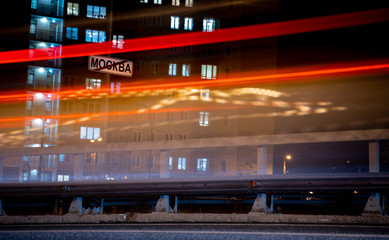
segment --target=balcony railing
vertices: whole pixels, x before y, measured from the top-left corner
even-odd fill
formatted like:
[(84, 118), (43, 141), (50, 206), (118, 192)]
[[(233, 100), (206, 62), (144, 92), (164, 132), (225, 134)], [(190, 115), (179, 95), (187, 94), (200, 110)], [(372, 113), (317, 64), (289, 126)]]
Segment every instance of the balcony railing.
[(35, 39), (44, 40), (55, 42), (62, 42), (62, 32), (47, 30), (38, 29), (34, 32), (30, 32), (30, 37)]
[(32, 11), (36, 13), (41, 14), (58, 17), (63, 17), (64, 8), (55, 6), (53, 6), (45, 4), (38, 4), (34, 6), (32, 6)]

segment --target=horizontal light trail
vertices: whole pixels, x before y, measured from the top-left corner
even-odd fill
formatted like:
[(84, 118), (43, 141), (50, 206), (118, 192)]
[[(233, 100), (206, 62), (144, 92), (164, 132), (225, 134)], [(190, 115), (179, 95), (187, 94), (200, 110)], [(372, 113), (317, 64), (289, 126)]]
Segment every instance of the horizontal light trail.
[(382, 64), (339, 68), (325, 69), (299, 72), (281, 73), (273, 74), (242, 77), (224, 79), (214, 80), (206, 80), (186, 82), (180, 82), (143, 85), (144, 86), (131, 86), (122, 88), (123, 91), (134, 91), (158, 89), (180, 88), (189, 87), (205, 87), (226, 86), (247, 84), (254, 83), (265, 83), (277, 80), (278, 83), (283, 81), (287, 81), (294, 80), (297, 78), (316, 77), (320, 77), (332, 75), (353, 73), (365, 71), (381, 70), (385, 70), (389, 68), (389, 63)]
[[(179, 112), (202, 111), (209, 111), (234, 109), (250, 107), (249, 105), (241, 105), (237, 106), (233, 105), (223, 106), (217, 105), (219, 106), (203, 106), (184, 108), (154, 109), (146, 109), (141, 111), (137, 110), (124, 111), (104, 112), (96, 114), (81, 113), (79, 114), (63, 114), (55, 116), (44, 116), (45, 119), (60, 120), (67, 121), (71, 121), (72, 124), (87, 121), (98, 121), (106, 117), (127, 116), (131, 115), (152, 113), (156, 114), (170, 112)], [(12, 117), (0, 118), (0, 128), (7, 128), (18, 127), (23, 126), (26, 120), (42, 119), (42, 116), (22, 116), (18, 117)], [(66, 122), (62, 122), (60, 125), (64, 124), (67, 125)], [(117, 119), (113, 118), (111, 119), (117, 122)]]
[[(333, 68), (329, 68), (327, 69), (319, 67), (315, 70), (290, 72), (270, 74), (263, 74), (259, 73), (258, 75), (242, 77), (236, 77), (212, 80), (202, 80), (180, 81), (173, 82), (169, 81), (162, 81), (156, 84), (152, 80), (130, 85), (123, 85), (121, 88), (121, 93), (111, 93), (109, 88), (105, 88), (97, 89), (92, 91), (84, 88), (82, 89), (74, 89), (57, 92), (49, 92), (46, 94), (60, 95), (60, 99), (71, 99), (105, 97), (109, 97), (113, 98), (118, 97), (125, 97), (126, 93), (131, 92), (151, 91), (165, 89), (172, 89), (210, 87), (219, 87), (249, 84), (263, 84), (275, 82), (280, 83), (306, 79), (313, 79), (320, 77), (336, 76), (349, 74), (384, 71), (388, 71), (389, 67), (389, 63), (387, 63), (354, 66)], [(12, 92), (14, 93), (0, 95), (0, 103), (5, 103), (22, 101), (26, 101), (27, 96), (33, 97), (35, 93), (28, 93)]]
[(218, 43), (271, 37), (334, 29), (356, 26), (389, 21), (389, 8), (327, 16), (263, 24), (218, 30), (211, 32), (196, 32), (149, 37), (133, 39), (125, 39), (125, 43), (123, 49), (112, 48), (112, 42), (97, 43), (89, 44), (82, 44), (62, 46), (62, 56), (48, 56), (48, 49), (39, 49), (33, 50), (27, 49), (14, 51), (0, 52), (0, 64), (15, 63), (63, 58), (82, 57), (92, 55), (100, 55), (151, 50), (168, 48)]

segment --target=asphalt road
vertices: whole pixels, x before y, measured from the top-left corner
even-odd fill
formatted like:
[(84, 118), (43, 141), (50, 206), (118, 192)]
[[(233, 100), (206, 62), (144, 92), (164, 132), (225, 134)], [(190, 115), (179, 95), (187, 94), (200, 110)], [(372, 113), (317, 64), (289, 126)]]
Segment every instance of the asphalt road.
[(215, 240), (240, 239), (244, 240), (249, 239), (280, 239), (284, 240), (309, 239), (332, 239), (336, 240), (341, 239), (389, 239), (389, 226), (360, 226), (338, 225), (327, 225), (275, 224), (104, 224), (50, 225), (0, 225), (0, 239), (64, 239), (68, 240), (75, 239), (107, 239), (111, 240), (130, 239), (153, 239), (157, 240), (170, 239), (178, 240), (185, 239), (194, 239), (198, 240), (205, 239)]

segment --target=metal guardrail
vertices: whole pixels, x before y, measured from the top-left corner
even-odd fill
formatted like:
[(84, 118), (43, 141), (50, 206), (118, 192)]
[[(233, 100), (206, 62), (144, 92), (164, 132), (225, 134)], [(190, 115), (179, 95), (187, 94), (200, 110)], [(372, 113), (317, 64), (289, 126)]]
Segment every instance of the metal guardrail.
[(364, 173), (360, 174), (311, 175), (291, 175), (283, 176), (271, 175), (244, 177), (229, 177), (197, 179), (185, 178), (187, 179), (155, 179), (122, 181), (80, 182), (24, 183), (0, 184), (0, 199), (26, 197), (41, 198), (50, 197), (54, 198), (63, 197), (91, 197), (95, 196), (104, 197), (133, 196), (152, 196), (167, 195), (186, 196), (204, 194), (208, 195), (227, 194), (235, 195), (244, 194), (270, 193), (272, 194), (309, 192), (309, 191), (330, 193), (339, 192), (345, 192), (349, 191), (385, 193), (389, 192), (389, 173)]

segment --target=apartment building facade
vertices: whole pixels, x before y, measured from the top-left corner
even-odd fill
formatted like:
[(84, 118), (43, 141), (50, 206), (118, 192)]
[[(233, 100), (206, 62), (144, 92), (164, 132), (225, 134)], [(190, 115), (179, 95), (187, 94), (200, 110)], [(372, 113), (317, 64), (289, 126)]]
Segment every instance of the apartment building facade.
[[(328, 123), (323, 114), (342, 120), (348, 107), (328, 97), (325, 93), (333, 93), (323, 84), (320, 92), (317, 87), (280, 86), (276, 80), (264, 83), (247, 83), (242, 80), (246, 77), (278, 73), (280, 45), (277, 37), (197, 45), (176, 46), (177, 36), (198, 32), (207, 33), (227, 29), (278, 21), (279, 1), (195, 0), (136, 0), (129, 2), (114, 0), (26, 0), (28, 20), (24, 23), (27, 27), (22, 48), (31, 49), (31, 58), (35, 50), (44, 51), (53, 58), (43, 61), (30, 61), (17, 70), (20, 76), (18, 86), (22, 86), (28, 96), (15, 109), (23, 119), (22, 126), (6, 131), (5, 136), (14, 139), (12, 147), (46, 147), (72, 145), (78, 147), (93, 144), (130, 143), (183, 142), (190, 139), (267, 135), (283, 132), (300, 132), (340, 130), (344, 127)], [(2, 158), (3, 181), (46, 181), (101, 180), (164, 177), (187, 177), (259, 174), (257, 164), (258, 147), (239, 147), (163, 150), (99, 152), (61, 153), (51, 155)], [(89, 57), (109, 58), (132, 62), (131, 77), (117, 75), (99, 71), (91, 71)], [(111, 44), (112, 54), (62, 58), (63, 47), (80, 44)], [(126, 48), (131, 40), (137, 39), (141, 42), (151, 37), (155, 39), (155, 49), (144, 51), (119, 51)], [(162, 36), (170, 36), (172, 47), (161, 46), (157, 39)], [(273, 159), (273, 146), (267, 146), (268, 159)], [(265, 172), (272, 175), (274, 168), (270, 163)], [(212, 82), (222, 82), (216, 86)], [(291, 58), (298, 57), (284, 54)]]

